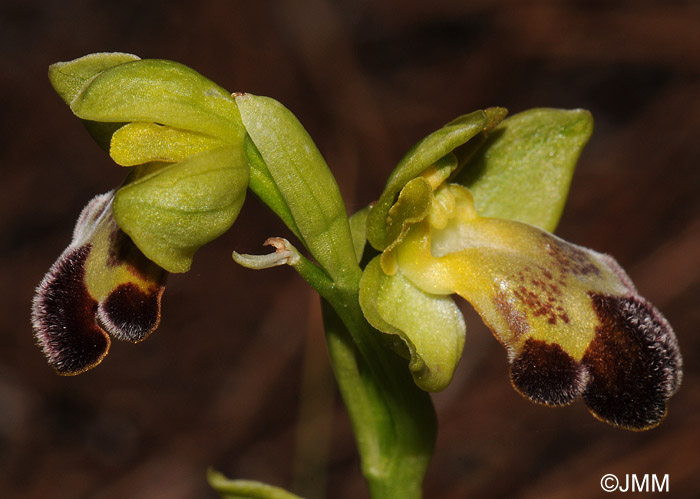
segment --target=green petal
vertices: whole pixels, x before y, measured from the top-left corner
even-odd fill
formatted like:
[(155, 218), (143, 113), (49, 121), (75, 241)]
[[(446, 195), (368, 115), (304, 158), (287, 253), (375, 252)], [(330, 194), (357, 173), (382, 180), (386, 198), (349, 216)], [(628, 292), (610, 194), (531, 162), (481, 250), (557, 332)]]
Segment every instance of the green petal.
[(110, 68), (96, 75), (85, 83), (70, 103), (71, 109), (80, 119), (102, 122), (153, 122), (213, 136), (230, 143), (237, 143), (242, 140), (244, 132), (234, 99), (227, 91), (188, 67), (172, 61), (150, 59), (127, 62)]
[(445, 388), (451, 380), (462, 352), (466, 328), (461, 312), (450, 297), (434, 295), (423, 291), (414, 285), (399, 272), (389, 277), (382, 271), (378, 256), (367, 265), (360, 282), (360, 304), (367, 319), (373, 327), (385, 333), (398, 336), (404, 343), (410, 357), (409, 368), (417, 385), (422, 389), (428, 391), (439, 391)]
[(418, 177), (409, 181), (401, 191), (396, 203), (390, 208), (387, 218), (387, 240), (392, 241), (382, 254), (381, 258), (383, 270), (388, 274), (392, 274), (396, 272), (392, 250), (399, 244), (412, 225), (421, 221), (429, 214), (433, 199), (433, 192), (430, 183), (424, 177)]
[(584, 110), (532, 109), (505, 119), (491, 133), (485, 145), (481, 147), (476, 155), (462, 170), (456, 181), (468, 187), (473, 194), (478, 212), (484, 216), (515, 220), (531, 224), (552, 232), (558, 222), (564, 207), (575, 165), (592, 132), (593, 122), (591, 114)]
[(484, 111), (478, 111), (459, 117), (438, 130), (432, 133), (413, 146), (399, 163), (390, 176), (382, 194), (371, 210), (368, 220), (368, 239), (374, 248), (380, 250), (386, 248), (391, 242), (386, 232), (387, 215), (397, 195), (408, 181), (418, 176), (443, 157), (468, 141), (484, 129), (487, 122), (487, 117)]
[(243, 203), (248, 180), (248, 168), (240, 148), (223, 147), (195, 155), (184, 161), (170, 165), (145, 164), (131, 180), (117, 192), (114, 202), (114, 215), (120, 227), (128, 234), (147, 257), (170, 272), (185, 272), (189, 269), (194, 253), (199, 247), (223, 234), (234, 222)]

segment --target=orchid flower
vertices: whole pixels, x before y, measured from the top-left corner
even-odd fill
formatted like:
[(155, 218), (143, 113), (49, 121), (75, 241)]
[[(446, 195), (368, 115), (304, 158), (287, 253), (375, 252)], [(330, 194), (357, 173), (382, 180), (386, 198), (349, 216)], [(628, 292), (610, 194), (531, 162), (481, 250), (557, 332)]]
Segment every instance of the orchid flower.
[(655, 427), (665, 417), (667, 401), (680, 385), (682, 363), (675, 334), (660, 312), (638, 294), (629, 277), (613, 258), (567, 242), (530, 223), (480, 215), (469, 188), (448, 180), (458, 166), (457, 156), (450, 152), (405, 184), (387, 213), (384, 237), (389, 243), (366, 267), (360, 287), (360, 302), (367, 319), (378, 329), (401, 339), (393, 345), (410, 360), (409, 367), (417, 384), (427, 391), (441, 390), (449, 384), (464, 344), (465, 326), (461, 313), (450, 295), (459, 295), (471, 304), (507, 351), (513, 388), (532, 401), (549, 406), (564, 406), (581, 396), (597, 419), (635, 431)]
[(131, 168), (122, 186), (90, 201), (79, 217), (72, 241), (39, 284), (31, 313), (36, 338), (52, 367), (60, 374), (78, 374), (99, 364), (110, 348), (110, 337), (137, 342), (148, 336), (160, 323), (160, 304), (168, 272), (187, 272), (196, 249), (227, 231), (235, 220), (243, 203), (248, 182), (248, 168), (243, 152), (244, 130), (232, 95), (187, 67), (170, 61), (144, 60), (126, 53), (93, 54), (51, 67), (48, 75), (55, 89), (117, 164)]

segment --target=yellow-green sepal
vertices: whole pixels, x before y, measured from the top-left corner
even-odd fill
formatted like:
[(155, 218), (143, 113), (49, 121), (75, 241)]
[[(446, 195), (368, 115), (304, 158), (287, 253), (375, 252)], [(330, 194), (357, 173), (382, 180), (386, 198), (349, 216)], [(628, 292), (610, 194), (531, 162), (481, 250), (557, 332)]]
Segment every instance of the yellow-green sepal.
[(367, 241), (366, 236), (367, 218), (369, 211), (369, 206), (368, 206), (358, 211), (349, 217), (349, 224), (354, 248), (358, 265), (362, 260)]
[(298, 238), (305, 244), (304, 240), (297, 226), (292, 213), (285, 199), (268, 168), (260, 152), (249, 135), (246, 135), (244, 142), (244, 153), (250, 169), (250, 182), (249, 187), (285, 224), (294, 234)]
[(228, 143), (240, 143), (244, 135), (239, 113), (233, 97), (224, 89), (187, 66), (167, 60), (147, 59), (131, 61), (116, 65), (96, 74), (79, 89), (69, 104), (73, 112), (81, 119), (100, 122), (153, 122), (216, 137)]
[(129, 62), (140, 60), (138, 56), (126, 53), (115, 52), (113, 53), (93, 53), (71, 61), (57, 63), (50, 65), (48, 74), (50, 82), (55, 90), (66, 104), (70, 105), (90, 81), (95, 76), (113, 67)]
[(574, 169), (580, 155), (592, 132), (593, 122), (591, 114), (585, 110), (570, 110), (539, 108), (516, 114), (504, 120), (492, 130), (487, 141), (464, 167), (454, 181), (469, 188), (474, 198), (477, 210), (483, 216), (522, 221), (550, 231), (555, 229), (564, 207)]
[(464, 144), (483, 130), (487, 122), (487, 116), (485, 112), (480, 110), (460, 117), (424, 138), (410, 149), (391, 174), (379, 199), (373, 206), (368, 218), (367, 237), (372, 246), (379, 250), (383, 250), (392, 242), (387, 233), (387, 217), (397, 195), (407, 182), (420, 175), (439, 160)]
[(367, 265), (360, 282), (359, 301), (365, 316), (372, 326), (386, 334), (397, 336), (401, 340), (393, 343), (394, 349), (409, 358), (409, 368), (417, 386), (426, 391), (440, 391), (450, 383), (463, 349), (466, 326), (460, 311), (450, 296), (441, 296), (428, 293), (415, 286), (399, 270), (390, 276), (385, 274), (380, 265), (380, 257), (376, 257)]
[(153, 163), (140, 166), (115, 195), (113, 211), (116, 221), (147, 257), (169, 272), (177, 273), (189, 270), (194, 253), (201, 246), (223, 234), (234, 222), (242, 206), (248, 182), (248, 168), (241, 148), (226, 146), (200, 153), (176, 164), (163, 164)]
[[(96, 53), (87, 55), (71, 61), (54, 63), (50, 66), (48, 74), (51, 85), (65, 103), (70, 105), (95, 76), (110, 68), (129, 62), (140, 60), (138, 56), (126, 53), (116, 52), (112, 53)], [(86, 120), (82, 120), (84, 125), (97, 144), (104, 150), (108, 152), (112, 134), (124, 123), (105, 123)]]

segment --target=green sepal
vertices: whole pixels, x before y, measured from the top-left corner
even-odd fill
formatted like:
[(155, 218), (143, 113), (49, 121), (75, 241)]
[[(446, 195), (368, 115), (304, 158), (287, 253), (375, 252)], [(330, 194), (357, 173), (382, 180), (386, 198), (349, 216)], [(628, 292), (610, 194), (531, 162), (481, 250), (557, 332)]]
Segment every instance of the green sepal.
[(384, 273), (380, 264), (380, 257), (376, 257), (367, 265), (360, 282), (359, 301), (366, 319), (375, 328), (389, 335), (397, 335), (406, 346), (394, 344), (394, 349), (401, 353), (408, 351), (409, 368), (417, 386), (426, 391), (439, 391), (445, 388), (451, 380), (463, 349), (466, 326), (460, 310), (449, 296), (441, 296), (430, 294), (421, 290), (404, 277), (400, 270), (389, 276)]
[(200, 74), (184, 65), (171, 61), (151, 59), (126, 62), (106, 69), (85, 82), (69, 103), (72, 110), (80, 119), (101, 122), (152, 122), (192, 131), (216, 137), (228, 143), (238, 143), (243, 140), (244, 132), (234, 98), (225, 90)]
[(367, 237), (372, 246), (379, 250), (385, 249), (392, 241), (387, 237), (386, 225), (388, 213), (395, 200), (396, 196), (408, 181), (418, 176), (435, 163), (458, 147), (464, 144), (481, 131), (487, 123), (487, 116), (484, 111), (477, 111), (458, 118), (424, 138), (411, 148), (390, 175), (384, 190), (379, 199), (373, 206), (368, 218)]
[(116, 53), (93, 53), (71, 61), (55, 63), (49, 66), (49, 79), (54, 89), (66, 104), (71, 104), (89, 82), (96, 75), (116, 66), (129, 62), (140, 60), (138, 56), (132, 54), (115, 52)]
[[(68, 62), (60, 62), (50, 65), (48, 74), (50, 82), (54, 89), (65, 103), (70, 105), (77, 96), (93, 77), (108, 69), (128, 62), (140, 60), (138, 56), (132, 54), (115, 52), (117, 53), (98, 53), (90, 54)], [(108, 153), (112, 134), (125, 123), (105, 123), (86, 120), (82, 120), (84, 125), (99, 147)]]
[(161, 164), (153, 163), (137, 167), (134, 173), (116, 193), (113, 210), (116, 221), (146, 256), (161, 267), (173, 273), (189, 271), (194, 252), (201, 246), (223, 234), (234, 222), (242, 206), (248, 182), (248, 168), (241, 148), (227, 146), (197, 154), (181, 162), (173, 164)]
[(532, 224), (549, 231), (554, 230), (561, 216), (576, 163), (592, 132), (593, 122), (591, 114), (584, 110), (565, 110), (540, 108), (519, 113), (504, 120), (491, 132), (487, 141), (461, 171), (455, 181), (469, 188), (474, 197), (477, 210), (482, 216), (515, 220)]
[(370, 208), (368, 206), (351, 215), (349, 218), (349, 223), (351, 231), (353, 246), (355, 250), (357, 262), (360, 263), (363, 257), (365, 247), (367, 242), (366, 235), (367, 219)]
[(296, 117), (280, 103), (271, 98), (239, 93), (236, 98), (243, 122), (269, 173), (291, 214), (304, 244), (317, 261), (336, 282), (349, 279), (348, 272), (357, 268), (356, 259), (345, 206), (337, 184), (326, 163), (313, 141)]

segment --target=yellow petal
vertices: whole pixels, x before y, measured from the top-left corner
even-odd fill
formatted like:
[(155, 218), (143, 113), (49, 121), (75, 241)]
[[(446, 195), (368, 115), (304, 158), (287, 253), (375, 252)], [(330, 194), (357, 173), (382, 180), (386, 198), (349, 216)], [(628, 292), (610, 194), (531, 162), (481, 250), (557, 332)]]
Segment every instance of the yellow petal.
[(172, 162), (182, 161), (198, 153), (220, 147), (225, 144), (222, 140), (204, 134), (153, 123), (141, 122), (134, 122), (123, 126), (112, 135), (110, 147), (110, 155), (115, 162), (122, 166), (133, 166), (155, 161)]

